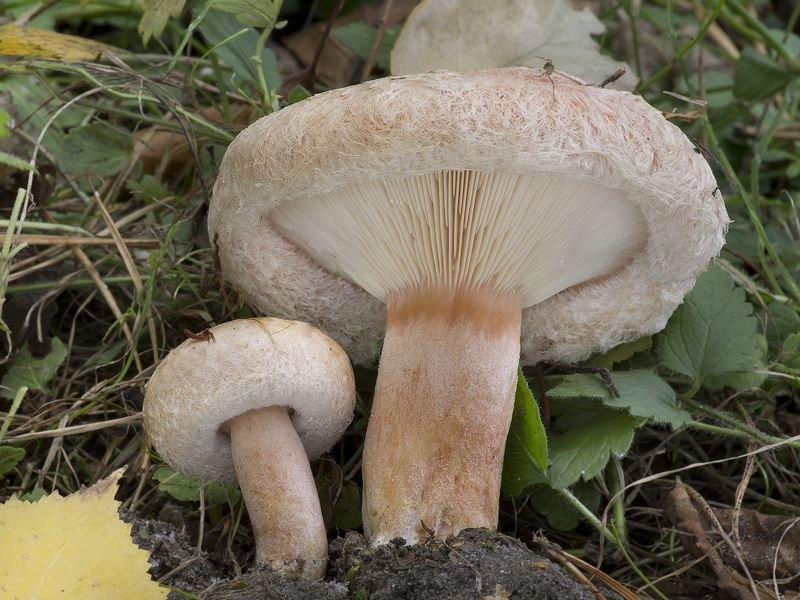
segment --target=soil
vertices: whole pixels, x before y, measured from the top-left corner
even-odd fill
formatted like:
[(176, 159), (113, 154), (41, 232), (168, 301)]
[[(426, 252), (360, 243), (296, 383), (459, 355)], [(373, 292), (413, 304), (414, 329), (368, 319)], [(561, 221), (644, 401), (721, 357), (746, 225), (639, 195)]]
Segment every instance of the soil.
[[(327, 579), (316, 582), (283, 580), (267, 567), (253, 568), (240, 577), (230, 578), (228, 573), (203, 553), (198, 556), (185, 531), (168, 522), (137, 520), (133, 523), (132, 536), (141, 547), (151, 550), (151, 576), (165, 584), (204, 600), (372, 600), (504, 600), (508, 598), (523, 600), (596, 600), (588, 587), (575, 581), (561, 566), (534, 552), (518, 540), (492, 531), (480, 529), (465, 530), (457, 537), (410, 546), (400, 539), (373, 549), (362, 535), (351, 531), (331, 543)], [(174, 590), (169, 596), (169, 600), (186, 599), (184, 595)], [(607, 600), (620, 599), (614, 592), (602, 590)]]

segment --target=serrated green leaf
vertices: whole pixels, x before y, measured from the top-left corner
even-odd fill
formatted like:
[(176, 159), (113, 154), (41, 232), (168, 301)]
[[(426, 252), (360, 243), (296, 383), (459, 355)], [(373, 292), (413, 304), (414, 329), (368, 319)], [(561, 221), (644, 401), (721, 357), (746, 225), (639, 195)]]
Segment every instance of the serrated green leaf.
[(25, 457), (26, 453), (24, 449), (7, 446), (0, 446), (0, 477), (13, 470), (21, 460)]
[(550, 465), (548, 471), (549, 484), (555, 488), (569, 487), (581, 479), (587, 481), (600, 473), (607, 463), (612, 452), (616, 455), (621, 456), (628, 452), (636, 429), (643, 424), (644, 419), (633, 417), (622, 411), (609, 409), (605, 411), (599, 411), (585, 417), (582, 422), (559, 436), (551, 438), (549, 447)]
[(751, 46), (746, 46), (743, 50), (734, 75), (733, 93), (737, 98), (747, 101), (755, 101), (771, 96), (780, 90), (784, 89), (795, 76), (790, 70), (776, 62), (773, 58), (756, 50)]
[(32, 503), (37, 502), (48, 495), (46, 491), (40, 488), (25, 494), (20, 497), (20, 501), (30, 502)]
[(749, 362), (747, 370), (760, 372), (732, 372), (708, 377), (704, 383), (705, 387), (712, 390), (720, 390), (726, 386), (738, 391), (761, 386), (767, 378), (767, 354), (768, 350), (766, 337), (758, 333), (754, 337), (756, 343), (748, 354)]
[(556, 398), (595, 398), (600, 399), (611, 395), (611, 391), (608, 385), (599, 375), (587, 374), (572, 374), (564, 377), (559, 384), (548, 391), (549, 396)]
[[(334, 35), (343, 45), (353, 51), (356, 55), (365, 60), (369, 60), (377, 35), (378, 29), (359, 22), (356, 22), (337, 30)], [(400, 24), (385, 29), (376, 57), (376, 62), (379, 68), (386, 72), (390, 70), (390, 55), (402, 28)]]
[(150, 38), (160, 39), (167, 22), (170, 17), (177, 18), (181, 13), (186, 0), (143, 0), (142, 8), (143, 12), (138, 28), (138, 32), (142, 37), (143, 46), (147, 46)]
[(620, 394), (619, 399), (615, 396), (610, 386), (597, 374), (575, 374), (564, 377), (561, 383), (548, 393), (554, 398), (595, 398), (601, 400), (605, 406), (627, 410), (631, 416), (668, 424), (677, 429), (692, 421), (690, 413), (678, 407), (676, 394), (672, 386), (649, 368), (630, 371), (611, 372), (611, 379)]
[(244, 25), (264, 30), (273, 28), (277, 20), (281, 5), (281, 0), (215, 0), (213, 7), (218, 10), (234, 14), (237, 20)]
[(86, 171), (93, 175), (100, 176), (106, 176), (116, 174), (124, 168), (128, 161), (133, 150), (133, 141), (130, 135), (123, 134), (100, 122), (73, 128), (64, 138), (63, 143), (65, 153), (61, 158), (70, 173), (81, 175)]
[(646, 369), (612, 373), (612, 379), (620, 394), (620, 399), (609, 392), (603, 401), (606, 406), (625, 409), (633, 416), (668, 424), (675, 429), (682, 427), (692, 421), (692, 417), (689, 412), (678, 407), (676, 394), (672, 386), (654, 372)]
[[(215, 48), (214, 52), (218, 57), (231, 66), (237, 77), (249, 82), (258, 83), (258, 65), (253, 59), (259, 40), (258, 32), (248, 28), (243, 34), (243, 25), (231, 14), (212, 10), (199, 26), (199, 30), (208, 43)], [(260, 61), (267, 87), (269, 91), (277, 91), (281, 85), (281, 80), (275, 55), (269, 48), (263, 48)]]
[[(200, 480), (196, 478), (190, 478), (166, 466), (157, 468), (152, 477), (155, 481), (163, 482), (158, 486), (159, 490), (168, 494), (180, 501), (189, 501), (196, 502), (200, 500)], [(234, 504), (241, 495), (237, 485), (231, 484), (226, 485), (219, 482), (214, 482), (203, 486), (205, 501), (209, 504), (222, 504), (227, 502), (229, 497)]]
[(0, 390), (0, 397), (13, 400), (17, 390), (24, 386), (32, 390), (37, 390), (45, 392), (49, 391), (49, 384), (66, 358), (68, 350), (58, 338), (51, 338), (51, 350), (44, 358), (38, 359), (33, 358), (27, 344), (21, 348), (13, 363), (8, 369), (2, 380), (3, 389)]
[(540, 417), (539, 408), (520, 369), (518, 375), (513, 416), (506, 443), (501, 486), (503, 491), (511, 495), (517, 495), (525, 488), (535, 483), (546, 481), (544, 473), (548, 460), (547, 436)]
[(744, 290), (735, 287), (732, 279), (724, 270), (713, 265), (698, 278), (694, 288), (672, 316), (663, 332), (658, 337), (658, 352), (664, 366), (691, 378), (696, 391), (708, 377), (739, 370), (751, 368), (757, 321), (751, 314), (752, 308), (745, 298)]

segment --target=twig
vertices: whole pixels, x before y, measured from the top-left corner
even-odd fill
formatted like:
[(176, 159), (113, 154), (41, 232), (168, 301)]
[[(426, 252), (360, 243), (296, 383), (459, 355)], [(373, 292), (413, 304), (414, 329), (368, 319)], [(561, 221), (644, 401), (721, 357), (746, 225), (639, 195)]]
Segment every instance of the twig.
[(281, 94), (284, 95), (293, 88), (298, 85), (304, 85), (308, 88), (313, 87), (313, 83), (316, 76), (320, 58), (324, 47), (329, 37), (336, 19), (344, 6), (345, 0), (337, 0), (336, 4), (332, 13), (327, 22), (311, 63), (305, 68), (289, 76), (285, 79), (281, 88)]
[(388, 24), (388, 19), (394, 0), (385, 0), (383, 10), (378, 25), (376, 37), (369, 57), (364, 66), (360, 81), (362, 82), (368, 79), (373, 67)]
[[(744, 472), (736, 490), (733, 507), (732, 529), (731, 533), (734, 545), (740, 553), (744, 553), (744, 549), (741, 541), (739, 527), (743, 499), (754, 470), (754, 452), (757, 448), (756, 441), (751, 439), (748, 444), (748, 452)], [(740, 413), (750, 427), (755, 428), (751, 418), (740, 404), (737, 405)]]

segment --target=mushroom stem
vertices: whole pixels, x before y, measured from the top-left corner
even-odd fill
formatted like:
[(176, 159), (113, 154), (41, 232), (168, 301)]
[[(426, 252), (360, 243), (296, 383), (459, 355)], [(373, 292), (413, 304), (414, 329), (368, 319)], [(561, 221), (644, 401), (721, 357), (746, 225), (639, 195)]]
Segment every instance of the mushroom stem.
[(425, 288), (391, 295), (388, 299), (387, 328), (363, 457), (364, 505), (364, 528), (373, 543), (381, 544), (399, 536), (412, 543), (425, 539), (426, 529), (440, 539), (469, 527), (496, 527), (504, 448), (512, 413), (520, 346), (521, 297), (515, 292), (499, 293), (485, 286), (477, 289), (462, 286), (457, 289)]
[(306, 453), (284, 406), (273, 406), (249, 411), (230, 420), (225, 423), (230, 432), (232, 456), (238, 480), (253, 528), (256, 542), (256, 561), (268, 563), (281, 574), (295, 573), (303, 579), (312, 580), (321, 579), (324, 575), (327, 562), (327, 537), (315, 484)]

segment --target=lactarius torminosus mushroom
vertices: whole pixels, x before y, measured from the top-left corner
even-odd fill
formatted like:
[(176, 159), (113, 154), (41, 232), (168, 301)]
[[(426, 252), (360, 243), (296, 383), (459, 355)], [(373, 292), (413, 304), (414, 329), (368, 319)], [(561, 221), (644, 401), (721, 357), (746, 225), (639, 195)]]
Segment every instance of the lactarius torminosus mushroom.
[(378, 378), (363, 455), (364, 529), (375, 544), (400, 536), (409, 541), (424, 539), (423, 523), (441, 537), (468, 527), (495, 527), (504, 444), (512, 412), (517, 365), (547, 360), (574, 361), (659, 330), (722, 245), (728, 218), (710, 167), (681, 131), (638, 96), (588, 85), (563, 74), (515, 68), (466, 73), (440, 72), (384, 79), (321, 94), (261, 119), (241, 133), (223, 157), (208, 222), (225, 277), (244, 291), (247, 300), (266, 312), (313, 321), (341, 343), (355, 362), (369, 362), (383, 337)]
[(206, 340), (188, 339), (169, 354), (160, 364), (145, 388), (144, 421), (149, 437), (161, 456), (179, 472), (206, 480), (238, 481), (254, 531), (257, 562), (267, 562), (278, 572), (311, 580), (323, 578), (327, 561), (327, 537), (310, 463), (335, 444), (352, 419), (355, 390), (351, 365), (343, 349), (320, 330), (305, 323), (271, 318), (236, 320), (212, 328)]

